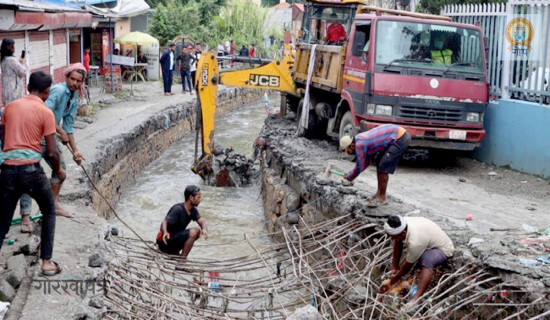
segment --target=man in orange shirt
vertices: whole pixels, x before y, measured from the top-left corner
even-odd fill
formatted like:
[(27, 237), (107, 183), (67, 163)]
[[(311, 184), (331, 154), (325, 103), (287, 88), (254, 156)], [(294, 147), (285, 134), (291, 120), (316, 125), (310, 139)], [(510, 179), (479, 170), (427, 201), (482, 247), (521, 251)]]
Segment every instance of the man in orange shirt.
[(28, 194), (37, 202), (43, 215), (41, 235), (41, 245), (42, 273), (47, 276), (55, 275), (61, 271), (59, 265), (51, 260), (53, 250), (56, 212), (51, 185), (39, 163), (42, 157), (41, 146), (41, 138), (45, 137), (47, 152), (53, 165), (53, 169), (59, 177), (65, 177), (65, 173), (60, 164), (60, 159), (55, 140), (56, 127), (54, 113), (45, 106), (44, 101), (48, 98), (52, 80), (50, 75), (41, 71), (32, 73), (29, 80), (28, 89), (30, 94), (7, 105), (2, 120), (2, 129), (0, 133), (3, 143), (3, 150), (0, 154), (0, 249), (11, 224), (17, 202), (22, 194)]
[(342, 24), (341, 24), (337, 21), (338, 17), (336, 13), (332, 13), (330, 17), (333, 20), (327, 29), (327, 33), (325, 39), (328, 45), (339, 45), (343, 43), (346, 39), (347, 37), (346, 32)]

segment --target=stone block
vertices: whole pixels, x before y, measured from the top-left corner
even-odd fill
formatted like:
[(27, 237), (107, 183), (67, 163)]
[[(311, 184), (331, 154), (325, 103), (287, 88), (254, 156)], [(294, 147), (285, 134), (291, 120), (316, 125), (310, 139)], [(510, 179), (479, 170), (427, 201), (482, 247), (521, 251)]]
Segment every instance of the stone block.
[(16, 293), (13, 287), (5, 280), (0, 280), (0, 301), (9, 302), (11, 302), (14, 298)]
[(287, 320), (321, 320), (323, 319), (322, 315), (318, 312), (316, 308), (310, 305), (309, 305), (302, 307), (295, 310), (295, 312), (288, 317)]
[(101, 258), (100, 254), (93, 254), (89, 259), (89, 267), (95, 267), (93, 268), (101, 267), (103, 264), (102, 258)]
[(11, 271), (19, 269), (21, 269), (25, 270), (27, 266), (27, 262), (24, 255), (20, 254), (19, 255), (15, 255), (7, 259), (7, 269)]
[(9, 271), (8, 275), (6, 279), (6, 280), (12, 287), (17, 289), (20, 285), (23, 280), (26, 276), (26, 270), (27, 269), (24, 268), (20, 269), (16, 269)]

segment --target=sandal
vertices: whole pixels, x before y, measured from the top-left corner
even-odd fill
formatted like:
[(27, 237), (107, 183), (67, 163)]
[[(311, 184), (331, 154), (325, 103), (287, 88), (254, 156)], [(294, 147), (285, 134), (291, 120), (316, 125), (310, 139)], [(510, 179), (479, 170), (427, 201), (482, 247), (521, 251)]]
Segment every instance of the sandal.
[(52, 261), (56, 268), (52, 270), (41, 270), (42, 275), (47, 276), (53, 276), (60, 273), (62, 270), (58, 263), (54, 261)]
[(33, 222), (26, 224), (21, 224), (21, 233), (33, 233), (34, 231), (34, 227), (32, 223)]
[(378, 198), (376, 198), (369, 202), (368, 201), (367, 207), (372, 208), (376, 208), (381, 206), (385, 206), (389, 204), (387, 200), (386, 201), (382, 201)]

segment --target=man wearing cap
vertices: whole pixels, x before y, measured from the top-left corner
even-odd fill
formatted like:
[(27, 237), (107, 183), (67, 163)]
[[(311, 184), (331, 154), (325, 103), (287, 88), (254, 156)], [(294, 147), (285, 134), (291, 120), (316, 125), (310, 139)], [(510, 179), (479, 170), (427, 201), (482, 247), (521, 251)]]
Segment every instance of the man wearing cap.
[[(174, 205), (169, 211), (164, 220), (161, 224), (160, 229), (157, 235), (156, 242), (160, 250), (165, 253), (175, 255), (180, 255), (185, 260), (195, 243), (202, 234), (206, 240), (208, 237), (208, 230), (205, 220), (200, 215), (196, 207), (201, 203), (201, 195), (200, 188), (195, 185), (190, 185), (185, 188), (184, 195), (185, 202)], [(201, 228), (192, 228), (186, 229), (191, 221), (196, 221)], [(178, 270), (187, 271), (181, 264), (175, 268)]]
[[(84, 99), (85, 90), (84, 83), (87, 72), (83, 64), (76, 63), (69, 66), (65, 72), (66, 81), (58, 84), (52, 87), (45, 104), (55, 115), (56, 130), (59, 138), (56, 141), (60, 158), (60, 164), (64, 170), (66, 167), (61, 146), (59, 142), (69, 146), (73, 153), (73, 159), (79, 166), (84, 159), (78, 148), (74, 136), (74, 123), (77, 113), (79, 102)], [(50, 181), (52, 188), (56, 211), (57, 215), (63, 216), (71, 218), (73, 215), (60, 206), (59, 201), (60, 190), (65, 178), (60, 177), (53, 169)], [(42, 147), (44, 159), (52, 169), (54, 168), (52, 161), (47, 152), (45, 142), (43, 142)]]
[(172, 73), (174, 69), (175, 65), (175, 59), (174, 55), (175, 45), (176, 44), (170, 43), (168, 50), (165, 50), (159, 61), (161, 65), (162, 69), (163, 78), (164, 92), (165, 95), (174, 95), (171, 91), (172, 81)]
[[(448, 236), (439, 226), (429, 219), (422, 217), (402, 217), (399, 215), (391, 215), (384, 225), (384, 230), (393, 240), (393, 256), (391, 270), (390, 286), (397, 283), (399, 279), (409, 271), (414, 264), (418, 261), (422, 268), (418, 282), (418, 287), (417, 291), (412, 298), (408, 307), (412, 307), (426, 291), (433, 277), (433, 268), (445, 262), (453, 255), (454, 247), (452, 241)], [(408, 248), (403, 263), (400, 265), (402, 253), (404, 247)]]
[(397, 125), (389, 124), (385, 124), (357, 135), (353, 138), (349, 136), (343, 136), (340, 141), (340, 149), (351, 155), (355, 153), (357, 158), (355, 168), (343, 176), (346, 180), (352, 181), (373, 162), (377, 165), (377, 178), (378, 184), (376, 194), (369, 199), (368, 206), (373, 208), (383, 205), (387, 205), (386, 192), (389, 178), (389, 174), (393, 174), (403, 153), (407, 150), (411, 140), (410, 134), (403, 128)]

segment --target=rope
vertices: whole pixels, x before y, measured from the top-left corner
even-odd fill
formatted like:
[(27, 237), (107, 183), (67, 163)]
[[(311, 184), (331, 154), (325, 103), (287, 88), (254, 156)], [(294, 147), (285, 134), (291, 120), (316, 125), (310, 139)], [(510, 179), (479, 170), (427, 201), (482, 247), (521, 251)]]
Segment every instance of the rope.
[[(147, 241), (146, 241), (129, 225), (121, 218), (113, 207), (103, 194), (101, 193), (93, 181), (85, 168), (82, 164), (82, 161), (79, 165), (82, 169), (85, 175), (92, 186), (92, 187), (106, 203), (117, 219), (125, 226), (135, 235), (147, 246), (152, 250), (156, 250), (155, 248), (149, 245)], [(73, 156), (73, 160), (74, 158), (75, 160), (76, 156), (70, 145), (67, 144), (66, 146)]]

